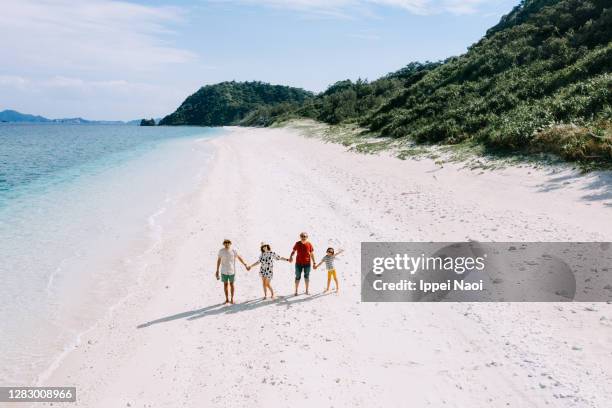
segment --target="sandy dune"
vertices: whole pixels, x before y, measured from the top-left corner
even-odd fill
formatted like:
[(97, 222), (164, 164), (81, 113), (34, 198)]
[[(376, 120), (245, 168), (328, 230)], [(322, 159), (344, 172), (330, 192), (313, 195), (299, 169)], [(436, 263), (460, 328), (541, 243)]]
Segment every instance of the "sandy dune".
[[(89, 333), (45, 383), (55, 385), (77, 385), (80, 407), (252, 407), (256, 406), (333, 407), (605, 407), (612, 398), (612, 304), (415, 304), (364, 304), (359, 301), (359, 250), (361, 241), (462, 241), (466, 239), (504, 241), (612, 241), (612, 202), (609, 175), (593, 174), (579, 178), (569, 171), (557, 172), (520, 168), (480, 173), (448, 165), (441, 168), (429, 160), (411, 161), (349, 153), (344, 147), (297, 135), (287, 129), (230, 129), (231, 134), (211, 141), (217, 149), (207, 182), (198, 193), (176, 204), (180, 214), (164, 232), (163, 244), (151, 254), (147, 273), (137, 290)], [(260, 241), (269, 241), (274, 250), (287, 257), (300, 230), (308, 230), (319, 258), (328, 245), (345, 248), (346, 253), (337, 264), (341, 287), (341, 294), (321, 294), (326, 279), (323, 269), (312, 272), (312, 296), (292, 297), (292, 265), (278, 262), (272, 284), (280, 297), (275, 301), (263, 301), (258, 272), (238, 269), (236, 306), (222, 306), (222, 287), (214, 278), (215, 257), (223, 238), (229, 237), (248, 262), (256, 261)]]

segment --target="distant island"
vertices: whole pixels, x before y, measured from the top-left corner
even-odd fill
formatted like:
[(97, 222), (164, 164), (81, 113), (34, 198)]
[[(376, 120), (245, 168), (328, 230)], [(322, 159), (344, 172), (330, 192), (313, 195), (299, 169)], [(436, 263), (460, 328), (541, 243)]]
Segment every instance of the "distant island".
[(293, 118), (310, 118), (330, 124), (353, 123), (369, 131), (371, 135), (410, 139), (418, 143), (475, 144), (494, 150), (510, 152), (552, 153), (568, 160), (612, 163), (612, 11), (608, 2), (597, 0), (524, 0), (463, 54), (440, 62), (411, 63), (402, 69), (371, 82), (346, 80), (335, 83), (317, 96), (300, 89), (255, 82), (227, 82), (203, 87), (185, 100), (175, 112), (161, 120), (160, 125), (196, 125), (215, 126), (228, 125), (267, 126)]
[(13, 110), (4, 110), (0, 112), (0, 121), (5, 122), (22, 122), (37, 123), (48, 122), (51, 120), (44, 117), (35, 115), (28, 114), (24, 114)]
[(151, 118), (152, 119), (143, 119), (141, 120), (139, 125), (142, 126), (155, 126), (156, 124), (156, 123), (155, 119)]
[(141, 120), (123, 121), (88, 120), (79, 117), (73, 118), (50, 119), (42, 116), (22, 113), (14, 110), (4, 110), (0, 112), (0, 122), (7, 123), (37, 123), (60, 124), (97, 124), (120, 125), (138, 125)]

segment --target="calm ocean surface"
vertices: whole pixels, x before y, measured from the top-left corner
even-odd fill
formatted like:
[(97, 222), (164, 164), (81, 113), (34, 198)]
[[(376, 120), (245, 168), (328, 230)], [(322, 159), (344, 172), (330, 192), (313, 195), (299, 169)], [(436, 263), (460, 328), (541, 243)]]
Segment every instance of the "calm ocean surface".
[(79, 335), (100, 318), (136, 284), (146, 266), (138, 262), (163, 237), (163, 215), (183, 196), (195, 190), (203, 180), (211, 150), (205, 140), (222, 134), (224, 130), (190, 127), (153, 127), (93, 125), (0, 124), (0, 279), (0, 377), (4, 385), (30, 385), (51, 369), (64, 352), (79, 341)]

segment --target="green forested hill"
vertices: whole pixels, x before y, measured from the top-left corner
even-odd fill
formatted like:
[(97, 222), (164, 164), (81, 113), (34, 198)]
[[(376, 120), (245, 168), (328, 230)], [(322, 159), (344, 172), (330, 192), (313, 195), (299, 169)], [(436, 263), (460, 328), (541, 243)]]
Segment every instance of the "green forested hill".
[(244, 119), (257, 118), (261, 124), (293, 117), (307, 117), (330, 123), (353, 121), (383, 136), (411, 139), (423, 143), (457, 143), (468, 141), (507, 151), (545, 151), (559, 154), (567, 159), (612, 161), (612, 0), (524, 0), (463, 55), (439, 63), (411, 64), (397, 72), (370, 83), (345, 81), (334, 84), (327, 91), (308, 101), (297, 109), (265, 109), (252, 112)]
[(339, 81), (332, 85), (324, 92), (306, 101), (298, 107), (285, 104), (269, 107), (263, 107), (252, 112), (242, 121), (243, 125), (258, 126), (266, 126), (276, 121), (294, 117), (306, 117), (332, 124), (358, 120), (364, 122), (370, 114), (377, 110), (384, 103), (396, 95), (404, 88), (419, 81), (425, 74), (441, 64), (428, 62), (424, 63), (413, 62), (401, 69), (372, 82), (361, 80), (354, 82), (347, 80)]
[(236, 124), (250, 111), (263, 106), (282, 104), (301, 104), (313, 94), (301, 89), (278, 85), (272, 85), (260, 82), (236, 82), (232, 81), (202, 87), (195, 93), (186, 99), (175, 112), (165, 117), (160, 121), (159, 125), (187, 125), (218, 126)]
[(470, 48), (466, 54), (449, 60), (426, 75), (419, 81), (407, 87), (364, 120), (370, 129), (392, 137), (409, 137), (422, 142), (458, 142), (471, 138), (490, 146), (512, 149), (528, 148), (554, 151), (568, 158), (612, 158), (612, 145), (610, 139), (612, 112), (612, 2), (608, 0), (525, 0), (488, 32), (484, 38)]

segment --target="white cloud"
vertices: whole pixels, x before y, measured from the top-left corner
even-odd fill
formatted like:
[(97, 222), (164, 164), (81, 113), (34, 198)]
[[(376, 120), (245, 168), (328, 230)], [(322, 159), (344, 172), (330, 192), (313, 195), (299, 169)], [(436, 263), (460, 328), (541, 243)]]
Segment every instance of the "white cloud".
[(417, 14), (428, 14), (434, 10), (430, 8), (434, 2), (429, 0), (365, 0), (369, 3), (386, 6), (390, 6), (399, 8), (404, 9), (412, 13)]
[(23, 77), (15, 75), (0, 75), (0, 87), (7, 87), (24, 88), (29, 84), (29, 80)]
[(69, 92), (76, 94), (84, 95), (100, 91), (106, 92), (121, 93), (128, 95), (132, 92), (151, 91), (159, 91), (161, 87), (145, 83), (131, 82), (123, 79), (109, 80), (86, 80), (76, 77), (56, 76), (38, 79), (11, 75), (0, 75), (0, 88), (5, 94), (18, 91), (26, 92), (31, 94), (53, 92)]
[(121, 79), (109, 80), (87, 80), (75, 77), (56, 76), (37, 79), (7, 75), (0, 75), (0, 109), (14, 109), (27, 113), (41, 114), (53, 118), (80, 116), (90, 119), (133, 119), (145, 116), (162, 116), (166, 114), (183, 99), (188, 90), (175, 87)]
[(7, 64), (17, 68), (29, 70), (44, 66), (47, 70), (67, 68), (100, 71), (107, 69), (155, 69), (161, 65), (186, 62), (196, 57), (190, 52), (173, 46), (165, 39), (172, 35), (171, 26), (181, 21), (183, 17), (180, 9), (173, 7), (151, 7), (118, 1), (87, 0), (83, 1), (51, 0), (4, 0), (0, 17), (0, 38), (3, 55), (2, 69), (7, 70)]
[(480, 7), (486, 4), (488, 2), (481, 0), (443, 0), (443, 8), (449, 12), (456, 14), (470, 14), (477, 13)]
[(208, 0), (214, 2), (220, 2), (259, 5), (268, 7), (289, 9), (323, 15), (347, 17), (351, 15), (356, 11), (362, 14), (366, 12), (368, 7), (375, 6), (383, 6), (392, 7), (405, 10), (411, 13), (421, 15), (442, 13), (463, 14), (470, 14), (479, 12), (479, 7), (487, 4), (488, 0)]

